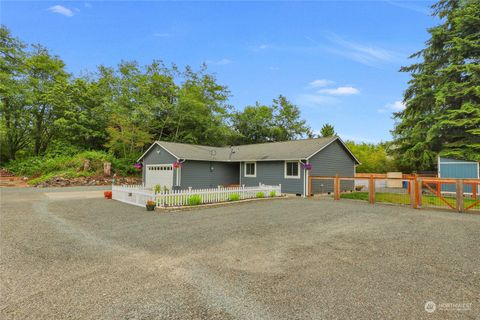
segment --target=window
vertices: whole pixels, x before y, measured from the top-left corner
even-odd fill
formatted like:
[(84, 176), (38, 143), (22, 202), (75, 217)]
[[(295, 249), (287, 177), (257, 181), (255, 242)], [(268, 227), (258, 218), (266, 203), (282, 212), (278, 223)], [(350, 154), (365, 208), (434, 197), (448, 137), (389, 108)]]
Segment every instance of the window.
[(244, 172), (245, 170), (244, 176), (247, 177), (256, 177), (256, 163), (254, 162), (246, 162)]
[(292, 162), (285, 162), (285, 178), (300, 178), (299, 162), (295, 161), (290, 161)]

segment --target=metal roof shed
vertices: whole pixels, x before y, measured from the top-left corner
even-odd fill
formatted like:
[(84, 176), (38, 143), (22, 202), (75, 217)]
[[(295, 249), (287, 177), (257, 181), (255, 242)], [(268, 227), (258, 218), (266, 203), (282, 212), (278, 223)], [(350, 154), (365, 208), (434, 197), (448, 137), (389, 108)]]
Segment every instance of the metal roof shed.
[[(441, 178), (468, 179), (479, 179), (480, 171), (479, 166), (479, 162), (475, 161), (464, 160), (442, 157), (438, 156), (438, 177)], [(442, 185), (442, 191), (451, 192), (455, 192), (455, 185)], [(465, 192), (472, 192), (471, 186), (465, 186)]]

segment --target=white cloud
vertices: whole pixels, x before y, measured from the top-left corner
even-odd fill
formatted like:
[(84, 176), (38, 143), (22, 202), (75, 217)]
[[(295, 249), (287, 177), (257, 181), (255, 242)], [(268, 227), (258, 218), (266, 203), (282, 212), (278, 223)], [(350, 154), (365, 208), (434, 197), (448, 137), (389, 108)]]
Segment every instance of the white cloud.
[(317, 79), (319, 80), (315, 80), (309, 83), (309, 87), (314, 88), (323, 87), (328, 86), (335, 83), (334, 81), (323, 79)]
[(327, 38), (331, 43), (337, 45), (334, 47), (327, 48), (328, 51), (347, 58), (361, 63), (367, 65), (372, 66), (376, 66), (380, 62), (388, 62), (392, 61), (396, 59), (394, 53), (388, 50), (370, 45), (360, 43), (346, 40), (337, 35), (333, 34), (327, 37)]
[(395, 102), (387, 104), (382, 108), (377, 110), (381, 113), (394, 112), (398, 112), (402, 111), (406, 108), (405, 104), (401, 101), (395, 101)]
[(263, 44), (258, 47), (258, 48), (264, 50), (262, 49), (267, 49), (268, 47), (268, 45), (267, 44)]
[(270, 65), (269, 70), (276, 71), (280, 69), (279, 67), (271, 66)]
[(345, 87), (341, 87), (326, 89), (322, 89), (318, 91), (318, 93), (332, 95), (350, 95), (359, 94), (360, 92), (359, 90), (353, 87), (349, 86), (343, 86)]
[(226, 65), (231, 63), (234, 62), (229, 59), (225, 58), (215, 61), (211, 60), (206, 61), (207, 64), (220, 65)]
[(336, 98), (333, 97), (316, 94), (300, 94), (296, 102), (297, 104), (306, 106), (311, 107), (322, 107), (331, 105), (336, 104), (341, 101)]
[(169, 37), (172, 35), (168, 33), (154, 33), (153, 36), (157, 37), (161, 37), (166, 38), (164, 37)]
[(63, 15), (68, 17), (72, 17), (74, 14), (74, 12), (70, 9), (60, 5), (56, 5), (49, 8), (47, 9), (51, 12)]

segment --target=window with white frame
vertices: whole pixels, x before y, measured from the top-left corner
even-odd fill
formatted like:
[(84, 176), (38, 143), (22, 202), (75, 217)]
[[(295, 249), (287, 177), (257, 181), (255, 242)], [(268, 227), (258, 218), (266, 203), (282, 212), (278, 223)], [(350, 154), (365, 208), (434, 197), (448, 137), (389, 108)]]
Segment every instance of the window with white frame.
[(299, 162), (297, 161), (286, 161), (285, 164), (285, 178), (300, 178)]
[(245, 162), (244, 172), (244, 176), (247, 177), (256, 177), (256, 163), (254, 162)]

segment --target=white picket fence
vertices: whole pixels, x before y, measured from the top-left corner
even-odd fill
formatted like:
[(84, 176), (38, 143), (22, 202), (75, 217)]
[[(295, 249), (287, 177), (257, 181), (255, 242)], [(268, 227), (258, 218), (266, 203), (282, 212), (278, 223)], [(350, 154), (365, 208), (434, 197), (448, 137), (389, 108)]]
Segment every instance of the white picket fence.
[(155, 201), (155, 194), (153, 190), (145, 189), (140, 185), (122, 185), (120, 186), (116, 185), (112, 185), (112, 199), (123, 202), (139, 206), (145, 207), (147, 201)]
[(203, 189), (192, 189), (165, 191), (155, 194), (153, 190), (145, 189), (141, 186), (112, 186), (112, 198), (119, 201), (129, 203), (140, 206), (144, 206), (148, 200), (154, 200), (158, 207), (173, 207), (190, 205), (191, 200), (196, 197), (200, 198), (202, 204), (215, 203), (229, 201), (233, 194), (238, 195), (239, 200), (257, 198), (260, 193), (266, 198), (273, 196), (277, 197), (281, 195), (281, 185), (273, 186), (260, 184), (259, 186), (251, 187), (223, 187)]

